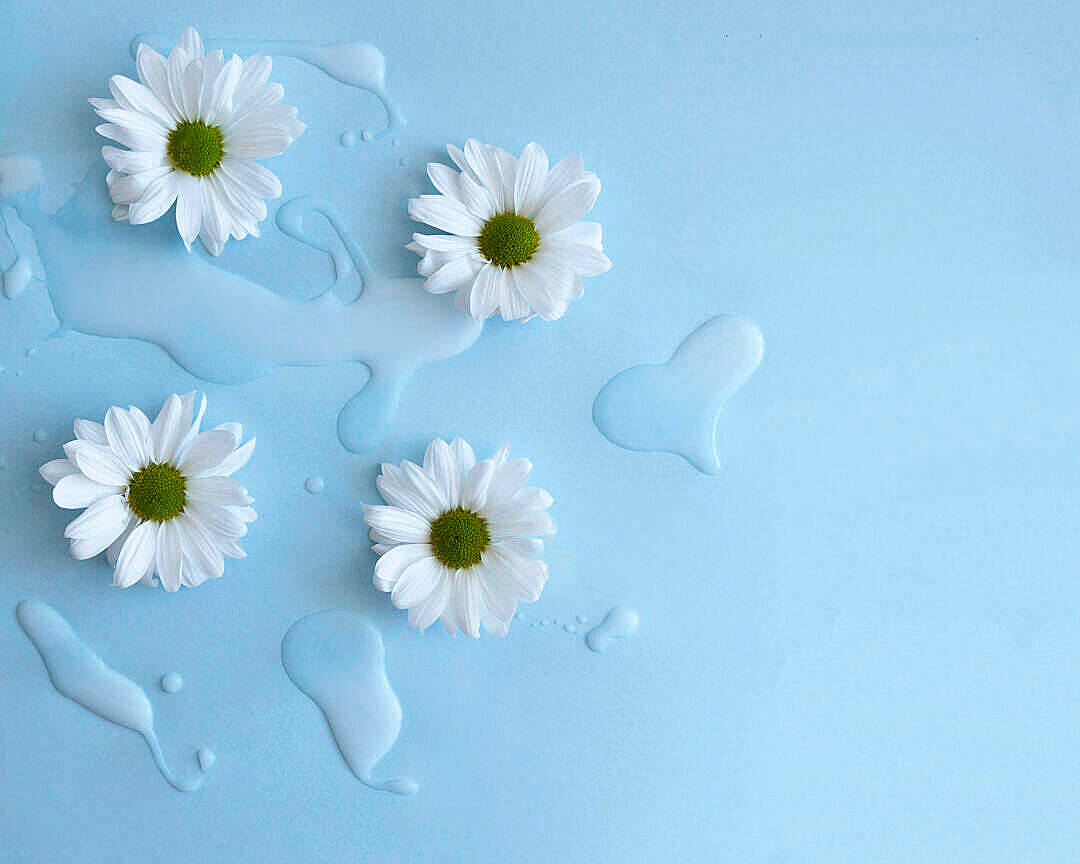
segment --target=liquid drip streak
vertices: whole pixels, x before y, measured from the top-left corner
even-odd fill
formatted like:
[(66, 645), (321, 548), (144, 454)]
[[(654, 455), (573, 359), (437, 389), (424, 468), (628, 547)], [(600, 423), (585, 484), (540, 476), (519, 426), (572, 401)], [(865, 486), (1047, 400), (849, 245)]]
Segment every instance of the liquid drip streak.
[(366, 617), (347, 609), (334, 609), (308, 615), (293, 624), (283, 638), (281, 646), (282, 665), (290, 680), (320, 708), (341, 754), (355, 777), (370, 788), (402, 795), (413, 795), (419, 786), (414, 779), (405, 777), (379, 781), (373, 778), (373, 770), (395, 743), (401, 728), (402, 710), (385, 672), (385, 652), (380, 632)]
[[(349, 362), (365, 364), (370, 373), (366, 386), (342, 407), (337, 423), (339, 441), (351, 452), (364, 452), (379, 444), (392, 420), (403, 389), (417, 367), (459, 354), (473, 344), (483, 326), (453, 306), (453, 297), (428, 294), (419, 278), (387, 278), (375, 272), (339, 210), (327, 200), (306, 195), (286, 202), (278, 209), (277, 224), (287, 236), (332, 256), (339, 279), (353, 273), (363, 281), (363, 290), (352, 302), (343, 302), (329, 288), (312, 300), (296, 301), (242, 276), (218, 268), (199, 255), (186, 253), (169, 218), (140, 227), (111, 221), (104, 162), (98, 162), (55, 216), (43, 213), (38, 204), (40, 178), (24, 170), (26, 157), (0, 157), (0, 214), (10, 207), (31, 233), (44, 271), (45, 284), (62, 332), (72, 330), (95, 336), (138, 339), (157, 345), (194, 376), (214, 383), (241, 384), (260, 378), (279, 366), (326, 366)], [(313, 213), (328, 220), (342, 244), (334, 248), (310, 234), (304, 222)]]
[(47, 604), (34, 599), (25, 599), (17, 605), (16, 615), (20, 625), (41, 656), (52, 684), (59, 693), (106, 720), (137, 732), (143, 736), (162, 775), (176, 790), (189, 793), (200, 788), (204, 775), (191, 779), (180, 779), (168, 767), (153, 727), (153, 710), (146, 693), (135, 683), (111, 669), (81, 640), (63, 617)]

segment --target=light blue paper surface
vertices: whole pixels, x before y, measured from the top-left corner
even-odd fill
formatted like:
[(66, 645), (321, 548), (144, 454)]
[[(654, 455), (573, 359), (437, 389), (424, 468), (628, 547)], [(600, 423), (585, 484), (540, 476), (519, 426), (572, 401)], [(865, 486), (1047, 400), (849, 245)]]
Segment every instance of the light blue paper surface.
[[(517, 152), (535, 138), (554, 160), (578, 151), (605, 184), (595, 211), (613, 266), (558, 323), (488, 324), (472, 348), (413, 375), (384, 441), (367, 454), (348, 454), (336, 437), (336, 413), (365, 380), (363, 366), (276, 370), (246, 386), (203, 385), (151, 344), (74, 335), (41, 342), (57, 326), (41, 285), (0, 306), (0, 804), (3, 862), (727, 862), (1059, 862), (1080, 849), (1077, 782), (1078, 586), (1080, 315), (1080, 12), (1065, 4), (889, 4), (433, 3), (71, 3), (0, 0), (0, 153), (35, 152), (47, 168), (43, 202), (58, 207), (103, 145), (87, 96), (105, 96), (108, 75), (134, 72), (127, 41), (139, 31), (256, 38), (372, 41), (387, 56), (387, 84), (410, 120), (396, 138), (340, 146), (341, 133), (383, 125), (380, 103), (294, 60), (275, 61), (273, 74), (311, 129), (282, 157), (268, 161), (290, 196), (321, 195), (337, 204), (381, 274), (413, 275), (407, 198), (431, 191), (422, 168), (470, 135)], [(170, 392), (206, 389), (209, 424), (238, 420), (259, 444), (242, 475), (261, 516), (223, 579), (193, 591), (111, 590), (105, 562), (73, 562), (61, 534), (71, 515), (52, 505), (35, 469), (58, 455), (76, 417), (99, 419), (112, 403), (155, 411)], [(462, 435), (484, 456), (507, 440), (555, 499), (548, 589), (504, 640), (416, 633), (371, 583), (373, 561), (360, 515), (381, 461), (418, 460), (431, 437)], [(767, 344), (762, 366), (729, 402), (719, 422), (721, 473), (704, 477), (676, 455), (622, 451), (593, 427), (592, 401), (612, 375), (634, 365), (663, 363), (693, 329), (722, 312), (755, 320)], [(279, 656), (282, 635), (302, 615), (342, 605), (360, 610), (382, 630), (388, 677), (403, 708), (402, 732), (378, 772), (417, 778), (421, 791), (410, 799), (371, 791), (349, 773), (316, 706), (286, 678)], [(14, 614), (26, 596), (51, 604), (101, 658), (148, 693), (169, 764), (190, 775), (202, 746), (218, 756), (202, 790), (185, 796), (165, 784), (139, 738), (58, 695)], [(298, 298), (317, 294), (333, 281), (329, 258), (282, 235), (268, 218), (262, 239), (229, 244), (218, 265)], [(639, 610), (640, 632), (595, 655), (583, 633), (620, 603)], [(183, 675), (184, 691), (167, 697), (156, 684), (167, 670)], [(326, 479), (321, 495), (304, 492), (312, 475)]]

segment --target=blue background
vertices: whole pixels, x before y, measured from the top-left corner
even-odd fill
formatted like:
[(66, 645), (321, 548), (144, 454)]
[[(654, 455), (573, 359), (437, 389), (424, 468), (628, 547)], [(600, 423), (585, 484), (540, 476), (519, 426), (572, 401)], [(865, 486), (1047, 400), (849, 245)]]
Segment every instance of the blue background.
[[(168, 393), (201, 386), (152, 345), (71, 335), (23, 356), (56, 326), (42, 288), (0, 305), (0, 454), (0, 622), (0, 858), (13, 862), (366, 861), (1006, 862), (1066, 860), (1079, 846), (1076, 725), (1078, 456), (1077, 236), (1080, 15), (1071, 4), (754, 3), (340, 3), (110, 2), (104, 5), (0, 0), (0, 153), (35, 151), (47, 165), (46, 200), (58, 205), (101, 147), (86, 97), (105, 94), (108, 75), (133, 72), (127, 40), (143, 29), (176, 34), (189, 22), (207, 36), (371, 40), (387, 55), (389, 85), (411, 120), (396, 149), (386, 140), (341, 148), (339, 133), (383, 122), (377, 101), (293, 60), (276, 60), (274, 74), (311, 128), (284, 157), (268, 162), (291, 194), (324, 194), (340, 206), (384, 273), (412, 272), (406, 199), (429, 189), (422, 165), (470, 135), (515, 151), (536, 138), (554, 159), (579, 151), (605, 183), (596, 211), (613, 265), (559, 323), (489, 324), (473, 349), (414, 376), (386, 441), (364, 456), (346, 454), (335, 437), (335, 413), (365, 377), (361, 367), (280, 370), (246, 387), (207, 386), (210, 423), (239, 419), (260, 443), (243, 475), (262, 515), (225, 578), (194, 591), (109, 590), (106, 564), (72, 562), (60, 535), (68, 519), (35, 484), (37, 466), (58, 455), (75, 416), (98, 418), (114, 402), (155, 410)], [(374, 587), (361, 518), (380, 460), (418, 459), (433, 436), (464, 435), (483, 453), (508, 440), (556, 499), (550, 582), (534, 614), (597, 619), (618, 602), (641, 610), (641, 633), (597, 656), (561, 628), (515, 624), (506, 640), (418, 636)], [(763, 366), (729, 405), (720, 427), (725, 470), (706, 478), (676, 456), (623, 452), (591, 425), (592, 398), (613, 373), (636, 363), (663, 362), (691, 329), (721, 311), (755, 318), (767, 341)], [(373, 793), (349, 775), (315, 706), (288, 681), (278, 660), (281, 635), (302, 614), (339, 604), (365, 609), (385, 634), (390, 677), (405, 709), (402, 735), (379, 772), (422, 782), (415, 799)], [(197, 746), (212, 746), (219, 761), (202, 792), (182, 796), (163, 782), (141, 740), (58, 696), (14, 617), (15, 602), (30, 595), (54, 605), (101, 657), (149, 691), (167, 757), (190, 774)], [(283, 237), (268, 221), (264, 240), (230, 244), (220, 263), (296, 296), (316, 294), (331, 278), (324, 257)], [(188, 685), (169, 697), (156, 684), (171, 669)], [(310, 474), (327, 478), (322, 496), (303, 491)]]

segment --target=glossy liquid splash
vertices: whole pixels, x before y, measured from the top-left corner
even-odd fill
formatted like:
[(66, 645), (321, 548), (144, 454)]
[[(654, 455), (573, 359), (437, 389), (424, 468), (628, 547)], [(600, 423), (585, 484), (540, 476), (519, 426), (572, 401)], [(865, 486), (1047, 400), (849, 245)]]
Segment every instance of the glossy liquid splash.
[(172, 786), (181, 792), (193, 792), (202, 785), (203, 775), (186, 781), (174, 775), (167, 765), (153, 727), (153, 711), (146, 693), (136, 684), (108, 667), (76, 634), (65, 619), (50, 606), (34, 599), (25, 599), (17, 605), (16, 613), (19, 624), (35, 646), (45, 665), (51, 682), (58, 692), (104, 719), (137, 732), (143, 736), (161, 773)]
[(627, 606), (618, 606), (611, 609), (600, 624), (589, 631), (586, 637), (586, 646), (594, 652), (600, 653), (606, 650), (612, 640), (628, 638), (636, 633), (640, 627), (640, 618), (637, 611)]
[[(364, 363), (371, 372), (367, 383), (340, 411), (337, 435), (345, 448), (356, 453), (371, 449), (381, 440), (394, 415), (403, 387), (418, 366), (463, 352), (476, 340), (483, 326), (454, 307), (452, 297), (427, 294), (419, 278), (386, 278), (375, 273), (337, 208), (324, 199), (307, 196), (286, 202), (277, 213), (277, 224), (286, 235), (332, 256), (339, 280), (355, 270), (364, 284), (361, 295), (345, 304), (329, 289), (313, 300), (294, 301), (241, 276), (217, 268), (198, 254), (188, 254), (178, 239), (171, 218), (140, 227), (111, 221), (104, 163), (97, 164), (56, 215), (46, 215), (38, 208), (38, 183), (26, 188), (24, 166), (0, 157), (0, 190), (10, 188), (0, 207), (11, 207), (30, 230), (44, 269), (47, 289), (62, 329), (96, 336), (139, 339), (158, 345), (191, 374), (206, 381), (231, 384), (247, 383), (280, 366), (327, 366), (349, 361)], [(314, 212), (327, 219), (341, 241), (341, 248), (329, 246), (307, 232), (304, 219)]]
[[(387, 126), (373, 137), (382, 137), (406, 125), (406, 119), (385, 87), (385, 58), (376, 46), (362, 42), (345, 42), (321, 43), (299, 40), (208, 39), (203, 40), (207, 49), (219, 49), (247, 56), (259, 53), (272, 56), (296, 58), (315, 67), (345, 85), (369, 91), (379, 98), (387, 113)], [(176, 41), (160, 34), (142, 33), (134, 37), (130, 44), (131, 57), (135, 58), (139, 44), (146, 44), (167, 56)]]
[(721, 466), (716, 440), (719, 417), (729, 399), (749, 378), (760, 365), (764, 349), (763, 337), (756, 325), (745, 319), (731, 315), (719, 315), (688, 335), (665, 364), (635, 366), (618, 373), (602, 389), (594, 401), (593, 420), (600, 432), (613, 443), (628, 450), (674, 453), (681, 456), (702, 473), (716, 474)]
[(347, 609), (333, 609), (306, 616), (292, 625), (282, 640), (281, 653), (283, 667), (292, 682), (321, 709), (342, 755), (356, 778), (373, 789), (409, 796), (417, 791), (418, 785), (411, 777), (380, 781), (373, 779), (372, 773), (377, 763), (393, 746), (401, 729), (402, 711), (385, 673), (385, 653), (380, 632), (366, 617)]

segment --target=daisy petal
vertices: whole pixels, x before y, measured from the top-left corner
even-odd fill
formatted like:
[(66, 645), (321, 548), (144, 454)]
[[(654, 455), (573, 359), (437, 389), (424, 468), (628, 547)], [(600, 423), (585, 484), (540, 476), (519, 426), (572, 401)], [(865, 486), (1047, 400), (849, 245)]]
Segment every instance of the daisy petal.
[(57, 506), (66, 509), (80, 509), (88, 507), (96, 501), (109, 495), (117, 495), (122, 491), (121, 487), (100, 484), (79, 473), (74, 473), (60, 479), (53, 490), (53, 499)]
[(453, 455), (449, 446), (442, 438), (437, 438), (429, 444), (424, 455), (423, 466), (425, 471), (440, 484), (442, 492), (442, 499), (447, 507), (456, 507), (459, 503), (460, 487), (462, 476), (459, 472), (458, 462)]
[(184, 174), (179, 180), (175, 216), (178, 231), (189, 253), (191, 244), (199, 234), (202, 222), (202, 196), (200, 179), (191, 175)]
[(141, 82), (152, 91), (169, 115), (170, 119), (174, 124), (179, 117), (178, 113), (169, 93), (165, 58), (149, 46), (141, 43), (136, 50), (136, 71)]
[(553, 535), (556, 531), (555, 523), (548, 513), (536, 510), (523, 512), (511, 511), (506, 511), (488, 518), (489, 529), (493, 537), (501, 538), (508, 537), (529, 537)]
[(364, 520), (392, 542), (401, 543), (428, 543), (430, 539), (430, 523), (416, 514), (393, 506), (363, 505)]
[(194, 584), (199, 584), (205, 578), (219, 578), (224, 572), (224, 561), (222, 553), (197, 517), (190, 512), (186, 512), (173, 520), (178, 530), (185, 570), (189, 562)]
[(167, 166), (167, 160), (163, 151), (151, 150), (123, 150), (107, 145), (101, 148), (102, 156), (110, 168), (125, 175), (133, 175)]
[(105, 540), (98, 551), (103, 551), (126, 528), (129, 518), (129, 514), (120, 495), (114, 495), (97, 500), (66, 527), (64, 536), (68, 539), (88, 540), (96, 538)]
[(194, 502), (198, 502), (206, 506), (225, 507), (245, 507), (250, 504), (252, 500), (243, 486), (233, 478), (224, 476), (204, 476), (188, 479), (186, 489), (189, 498)]
[(504, 547), (502, 543), (495, 542), (484, 553), (483, 564), (501, 591), (512, 599), (528, 602), (534, 602), (539, 599), (547, 577), (547, 567), (544, 562), (527, 559)]
[(389, 504), (400, 509), (418, 514), (427, 520), (434, 520), (441, 509), (438, 498), (423, 495), (408, 479), (402, 469), (386, 463), (382, 467), (380, 476), (376, 478), (376, 485), (384, 500)]
[(468, 510), (481, 512), (485, 504), (488, 488), (494, 474), (495, 465), (489, 458), (476, 463), (468, 473), (462, 490), (461, 506)]
[(570, 185), (582, 179), (585, 175), (583, 160), (580, 155), (576, 154), (565, 158), (550, 169), (539, 200), (536, 205), (539, 212), (549, 200), (566, 189)]
[(447, 166), (441, 163), (429, 162), (427, 166), (427, 174), (432, 183), (440, 193), (452, 199), (461, 200), (460, 175)]
[(213, 472), (234, 450), (234, 439), (228, 431), (214, 429), (199, 434), (184, 451), (177, 462), (177, 467), (186, 477), (197, 477)]
[(76, 419), (74, 423), (74, 432), (77, 438), (101, 445), (108, 445), (108, 440), (104, 425), (95, 422), (82, 419)]
[(154, 460), (158, 462), (170, 462), (175, 455), (177, 448), (186, 429), (184, 425), (184, 410), (182, 402), (179, 396), (172, 394), (168, 398), (153, 423), (151, 429), (151, 444)]
[(524, 485), (532, 469), (532, 464), (529, 460), (518, 458), (499, 465), (492, 479), (485, 504), (485, 513), (497, 513), (505, 507)]
[(390, 592), (406, 569), (422, 559), (432, 557), (434, 552), (429, 544), (403, 544), (394, 547), (380, 557), (376, 563), (374, 571), (374, 586), (384, 592)]
[(481, 221), (466, 208), (464, 204), (443, 195), (426, 195), (419, 198), (410, 199), (408, 207), (409, 215), (413, 220), (423, 222), (436, 228), (460, 237), (478, 237), (482, 227)]
[(140, 581), (153, 561), (157, 546), (158, 523), (148, 521), (140, 524), (130, 534), (124, 544), (117, 559), (114, 575), (114, 584), (122, 588), (126, 588)]
[(50, 461), (39, 468), (39, 474), (50, 486), (56, 486), (63, 477), (81, 474), (77, 466), (68, 459), (63, 458)]
[(188, 26), (183, 32), (178, 42), (178, 46), (182, 48), (190, 58), (202, 58), (204, 52), (204, 48), (202, 40), (195, 28)]
[(434, 558), (425, 556), (404, 569), (391, 590), (391, 602), (396, 608), (405, 609), (415, 605), (430, 595), (437, 587), (443, 568)]
[(452, 257), (427, 278), (424, 287), (427, 292), (434, 294), (441, 294), (459, 290), (474, 280), (481, 269), (480, 262), (471, 255), (465, 254)]
[(476, 251), (478, 247), (475, 237), (470, 237), (450, 235), (428, 235), (413, 233), (413, 242), (425, 249), (443, 252), (456, 252), (463, 253)]
[(594, 205), (601, 188), (600, 180), (584, 179), (571, 185), (545, 203), (535, 221), (536, 229), (542, 237), (563, 230), (584, 217)]
[(237, 515), (226, 507), (215, 506), (193, 501), (189, 509), (213, 537), (229, 540), (238, 540), (247, 534), (247, 524)]
[(438, 574), (436, 584), (428, 596), (415, 605), (409, 608), (409, 624), (417, 628), (421, 633), (437, 621), (444, 612), (449, 598), (451, 581), (448, 571), (443, 568)]
[(414, 463), (406, 461), (402, 463), (402, 472), (410, 484), (430, 507), (434, 514), (438, 514), (450, 506), (443, 494), (442, 488), (433, 478)]
[(178, 192), (179, 182), (176, 172), (170, 172), (150, 183), (147, 187), (141, 198), (130, 206), (128, 221), (135, 225), (144, 224), (154, 221), (164, 214), (172, 205), (176, 198)]
[(240, 446), (219, 465), (216, 473), (222, 476), (230, 476), (247, 464), (251, 457), (255, 448), (256, 438), (253, 437), (247, 442)]
[(476, 458), (472, 447), (464, 439), (456, 438), (450, 443), (450, 450), (458, 465), (458, 474), (463, 480), (476, 463)]
[[(99, 522), (97, 530), (85, 537), (71, 537), (70, 549), (72, 556), (78, 560), (85, 560), (96, 556), (109, 547), (126, 529), (131, 518), (122, 504), (117, 508), (109, 507), (106, 519)], [(91, 507), (98, 507), (106, 498)]]
[(252, 194), (263, 199), (274, 199), (280, 197), (282, 193), (282, 187), (279, 179), (270, 171), (258, 163), (242, 159), (234, 159), (226, 157), (221, 162), (221, 172), (232, 181)]
[(484, 627), (489, 634), (500, 638), (505, 637), (508, 633), (510, 625), (510, 619), (500, 619), (495, 616), (490, 614), (486, 614), (483, 621)]
[(497, 619), (508, 622), (513, 616), (516, 610), (516, 602), (499, 588), (495, 579), (486, 569), (482, 563), (475, 568), (482, 601), (488, 614)]
[(458, 623), (464, 633), (471, 638), (479, 638), (484, 609), (483, 603), (481, 599), (477, 573), (471, 570), (461, 572), (455, 581), (453, 601), (456, 605)]
[(279, 155), (285, 151), (294, 139), (287, 133), (271, 127), (256, 127), (251, 129), (239, 129), (231, 134), (225, 144), (227, 154), (231, 157), (250, 160), (267, 158)]
[(174, 123), (174, 118), (171, 112), (151, 89), (145, 85), (120, 75), (113, 75), (109, 81), (109, 88), (117, 102), (124, 108), (151, 117), (166, 129), (171, 128)]
[(129, 472), (125, 466), (109, 448), (87, 442), (80, 442), (80, 446), (74, 451), (74, 462), (88, 478), (104, 485), (113, 486), (119, 486), (126, 485), (129, 477)]
[(181, 584), (182, 560), (182, 552), (179, 531), (174, 519), (161, 524), (158, 534), (155, 555), (156, 568), (163, 588), (167, 591), (174, 592), (178, 590)]
[(536, 217), (541, 196), (548, 172), (548, 158), (542, 147), (535, 142), (531, 142), (524, 148), (517, 167), (514, 191), (514, 208), (517, 213), (532, 219)]
[(494, 314), (498, 306), (500, 293), (504, 270), (490, 263), (483, 266), (475, 280), (469, 302), (469, 312), (475, 320), (482, 321)]
[(590, 276), (600, 275), (611, 269), (611, 262), (603, 252), (589, 245), (579, 244), (553, 245), (546, 239), (541, 252), (536, 257), (549, 256), (563, 266), (581, 275)]
[(129, 472), (134, 472), (147, 465), (151, 459), (146, 439), (142, 435), (138, 425), (130, 413), (114, 405), (108, 409), (105, 419), (105, 427), (110, 449), (125, 465)]

